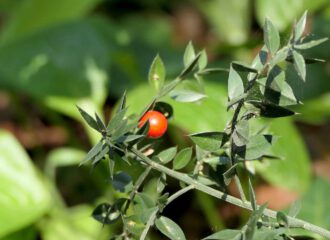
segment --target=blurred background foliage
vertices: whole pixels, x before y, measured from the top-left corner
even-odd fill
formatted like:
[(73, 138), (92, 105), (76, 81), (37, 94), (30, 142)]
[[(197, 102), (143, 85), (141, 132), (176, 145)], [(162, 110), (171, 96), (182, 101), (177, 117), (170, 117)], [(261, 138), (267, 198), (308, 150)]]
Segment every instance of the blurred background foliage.
[[(116, 102), (125, 89), (129, 90), (128, 96), (129, 112), (139, 112), (152, 95), (152, 91), (147, 84), (147, 73), (153, 58), (158, 52), (166, 64), (168, 80), (175, 76), (183, 66), (181, 60), (185, 45), (191, 40), (199, 49), (206, 48), (211, 66), (228, 67), (231, 60), (250, 62), (262, 45), (262, 26), (265, 16), (269, 17), (280, 30), (283, 38), (287, 39), (293, 22), (305, 9), (309, 10), (308, 31), (317, 37), (330, 37), (330, 0), (190, 0), (174, 1), (156, 0), (66, 0), (48, 1), (40, 0), (1, 0), (0, 5), (0, 224), (0, 240), (37, 239), (106, 239), (117, 231), (118, 226), (103, 228), (90, 217), (93, 208), (100, 202), (115, 198), (118, 194), (111, 190), (106, 165), (92, 170), (88, 167), (77, 168), (87, 149), (98, 140), (98, 134), (84, 126), (76, 108), (76, 104), (90, 112), (96, 111), (108, 120)], [(267, 201), (272, 209), (285, 209), (295, 200), (302, 199), (301, 217), (330, 230), (330, 204), (329, 200), (330, 174), (330, 81), (330, 40), (306, 54), (327, 60), (323, 64), (308, 65), (306, 84), (297, 86), (295, 94), (305, 103), (296, 109), (300, 114), (291, 119), (279, 119), (268, 123), (271, 132), (281, 137), (273, 152), (285, 160), (264, 162), (249, 166), (257, 172), (257, 193), (260, 204)], [(188, 133), (210, 130), (223, 130), (229, 115), (226, 111), (226, 74), (216, 74), (205, 77), (205, 88), (208, 98), (198, 104), (184, 104), (167, 100), (174, 106), (174, 115), (164, 144), (184, 146), (190, 143), (184, 136)], [(247, 212), (198, 193), (191, 193), (182, 198), (165, 210), (165, 214), (178, 222), (187, 233), (187, 239), (199, 239), (212, 231), (227, 227), (238, 227), (247, 218)], [(298, 81), (288, 66), (287, 72), (293, 85)], [(144, 190), (152, 192), (155, 186), (151, 182)], [(138, 175), (141, 169), (131, 169), (131, 174)], [(237, 195), (236, 189), (230, 185), (229, 192)], [(174, 184), (169, 186), (169, 191), (173, 191), (178, 187)], [(152, 239), (161, 239), (155, 231)]]

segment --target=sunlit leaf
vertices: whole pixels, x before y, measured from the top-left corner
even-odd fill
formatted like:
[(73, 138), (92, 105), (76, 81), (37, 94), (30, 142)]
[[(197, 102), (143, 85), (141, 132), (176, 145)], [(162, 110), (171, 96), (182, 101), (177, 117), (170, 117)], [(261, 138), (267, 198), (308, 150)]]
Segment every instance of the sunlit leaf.
[(306, 25), (307, 14), (307, 10), (306, 10), (300, 19), (297, 23), (294, 28), (294, 33), (295, 41), (299, 40), (302, 36)]
[(186, 239), (184, 234), (180, 227), (173, 221), (167, 217), (161, 216), (155, 222), (155, 224), (158, 230), (164, 234), (167, 237), (172, 240), (184, 240)]
[(293, 55), (294, 65), (297, 72), (300, 78), (304, 81), (305, 81), (306, 77), (306, 68), (304, 59), (302, 55), (296, 51), (293, 51)]
[(229, 100), (231, 100), (243, 94), (244, 92), (244, 87), (243, 82), (240, 76), (233, 67), (234, 66), (231, 66), (228, 79), (228, 94)]
[(148, 76), (149, 83), (156, 91), (157, 92), (161, 89), (164, 83), (166, 75), (165, 68), (163, 62), (159, 56), (158, 54), (154, 59), (151, 65)]
[(222, 132), (200, 132), (202, 133), (197, 133), (189, 135), (189, 136), (193, 141), (193, 142), (201, 148), (208, 151), (214, 151), (219, 150), (223, 142), (226, 138), (226, 134)]
[(264, 41), (269, 51), (273, 54), (279, 49), (280, 43), (280, 39), (278, 30), (275, 27), (271, 21), (267, 18), (265, 19), (264, 30)]
[(190, 161), (192, 156), (192, 148), (190, 147), (188, 148), (182, 149), (176, 156), (174, 159), (173, 164), (173, 168), (177, 170), (184, 168)]

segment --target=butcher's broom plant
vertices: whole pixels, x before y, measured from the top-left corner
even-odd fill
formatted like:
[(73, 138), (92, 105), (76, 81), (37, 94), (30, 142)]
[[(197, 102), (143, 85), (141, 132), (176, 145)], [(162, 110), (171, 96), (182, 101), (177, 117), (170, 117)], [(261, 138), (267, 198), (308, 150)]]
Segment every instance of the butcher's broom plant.
[[(148, 79), (150, 83), (157, 93), (143, 111), (131, 116), (127, 116), (126, 93), (122, 96), (116, 112), (106, 125), (96, 113), (94, 118), (78, 107), (82, 116), (89, 125), (100, 133), (101, 139), (89, 152), (81, 164), (89, 163), (95, 166), (102, 161), (107, 161), (113, 188), (121, 193), (119, 199), (98, 205), (93, 213), (93, 217), (102, 224), (110, 224), (121, 222), (122, 232), (115, 236), (110, 236), (112, 240), (149, 239), (148, 234), (151, 228), (155, 228), (171, 240), (185, 240), (185, 235), (178, 224), (163, 215), (163, 210), (180, 196), (190, 191), (200, 191), (218, 199), (251, 211), (250, 218), (241, 229), (224, 229), (202, 239), (206, 240), (227, 239), (243, 240), (294, 239), (290, 235), (292, 229), (304, 229), (330, 239), (330, 231), (300, 219), (296, 218), (297, 212), (295, 207), (287, 214), (268, 209), (266, 204), (260, 206), (256, 202), (256, 198), (251, 179), (253, 175), (249, 168), (251, 161), (261, 161), (268, 158), (275, 159), (270, 150), (276, 138), (261, 128), (256, 131), (249, 126), (251, 119), (289, 117), (296, 113), (287, 107), (300, 103), (286, 79), (285, 68), (292, 63), (302, 85), (306, 78), (306, 64), (321, 61), (317, 59), (304, 58), (303, 51), (321, 44), (327, 39), (310, 40), (309, 36), (304, 36), (307, 12), (295, 23), (291, 36), (286, 44), (282, 47), (279, 33), (270, 20), (266, 19), (264, 26), (264, 45), (251, 64), (232, 62), (229, 69), (207, 68), (207, 56), (205, 51), (196, 53), (193, 45), (189, 43), (183, 57), (184, 69), (174, 80), (165, 83), (165, 67), (160, 57), (156, 56), (150, 67)], [(167, 120), (173, 113), (172, 107), (164, 101), (164, 97), (170, 97), (178, 101), (188, 102), (201, 101), (205, 94), (200, 91), (177, 88), (183, 81), (196, 81), (199, 85), (204, 75), (217, 71), (228, 71), (228, 99), (227, 110), (232, 112), (231, 118), (222, 132), (200, 132), (189, 135), (194, 145), (180, 150), (175, 146), (160, 150), (154, 147), (155, 139), (162, 137), (167, 128)], [(158, 176), (156, 199), (143, 192), (143, 187), (148, 181), (150, 172)], [(129, 167), (143, 169), (137, 179), (132, 179), (125, 171), (116, 172), (116, 164), (123, 161)], [(169, 177), (177, 181), (180, 190), (172, 194), (168, 194), (166, 184)], [(241, 194), (239, 198), (227, 194), (226, 187), (232, 180)], [(248, 177), (248, 198), (246, 196), (240, 180), (242, 174)], [(203, 116), (199, 116), (195, 121), (203, 121)], [(186, 168), (189, 162), (195, 168)]]

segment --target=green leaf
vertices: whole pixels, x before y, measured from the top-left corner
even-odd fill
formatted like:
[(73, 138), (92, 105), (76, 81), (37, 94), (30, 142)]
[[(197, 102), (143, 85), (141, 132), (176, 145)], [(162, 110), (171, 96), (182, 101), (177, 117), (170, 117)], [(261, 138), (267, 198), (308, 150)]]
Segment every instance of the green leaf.
[(262, 228), (264, 229), (259, 229), (255, 232), (253, 236), (253, 240), (266, 240), (283, 239), (281, 238), (275, 238), (281, 235), (285, 232), (282, 227), (278, 229)]
[(249, 177), (249, 194), (250, 200), (252, 207), (253, 211), (257, 210), (257, 206), (256, 197), (253, 187), (252, 182), (251, 184), (251, 180)]
[(103, 144), (102, 141), (99, 141), (97, 144), (92, 147), (85, 157), (81, 162), (79, 165), (80, 166), (88, 162), (89, 161), (93, 160), (102, 149), (103, 148)]
[(115, 174), (114, 175), (112, 180), (112, 184), (114, 188), (118, 191), (123, 192), (130, 192), (133, 187), (132, 180), (130, 176), (126, 173), (124, 172), (120, 172)]
[(186, 239), (184, 234), (180, 227), (173, 221), (167, 217), (161, 216), (155, 222), (155, 224), (158, 230), (164, 234), (167, 237), (172, 240), (184, 240)]
[(219, 150), (222, 144), (224, 144), (223, 140), (224, 142), (226, 135), (226, 134), (222, 132), (200, 132), (202, 133), (197, 133), (189, 135), (189, 136), (195, 144), (204, 150), (211, 151), (215, 151)]
[(241, 231), (241, 230), (226, 229), (215, 233), (207, 237), (202, 239), (203, 240), (237, 240), (241, 239), (242, 232)]
[(50, 177), (50, 178), (54, 178), (55, 174), (56, 168), (61, 167), (75, 165), (79, 164), (81, 161), (86, 155), (87, 154), (83, 151), (75, 148), (65, 147), (61, 147), (53, 150), (48, 154), (46, 161), (45, 169), (46, 175)]
[(98, 128), (102, 133), (106, 132), (106, 128), (105, 125), (98, 114), (96, 113), (95, 112), (95, 117)]
[(205, 48), (202, 52), (201, 50), (201, 55), (199, 61), (198, 60), (198, 65), (199, 71), (200, 71), (206, 68), (208, 62), (208, 58)]
[(124, 109), (126, 108), (126, 92), (125, 90), (122, 96), (119, 101), (118, 109), (117, 109), (116, 113), (118, 113)]
[(262, 205), (257, 209), (258, 210), (253, 211), (251, 216), (247, 224), (247, 227), (244, 234), (246, 240), (252, 240), (255, 233), (257, 222), (261, 217), (265, 208), (266, 208), (266, 204)]
[(161, 163), (165, 164), (171, 161), (175, 156), (177, 152), (177, 147), (172, 147), (170, 148), (169, 148), (165, 150), (164, 150), (157, 154), (157, 156), (159, 159)]
[(297, 23), (294, 28), (294, 40), (297, 41), (302, 37), (306, 24), (307, 14), (307, 10), (306, 10), (300, 19)]
[(199, 59), (201, 55), (201, 53), (198, 53), (195, 58), (191, 61), (189, 65), (188, 64), (185, 68), (180, 74), (178, 78), (180, 79), (184, 79), (188, 74), (190, 74), (198, 63)]
[(104, 144), (99, 152), (94, 156), (92, 164), (95, 165), (99, 163), (105, 156), (107, 153), (108, 155), (109, 149), (110, 149), (108, 145)]
[(157, 183), (157, 193), (161, 193), (164, 189), (166, 185), (166, 174), (162, 173), (160, 177), (158, 178)]
[(109, 122), (107, 129), (108, 133), (112, 133), (117, 130), (120, 126), (121, 125), (126, 113), (127, 109), (125, 108), (121, 110), (114, 115)]
[(306, 42), (304, 42), (300, 44), (296, 44), (295, 43), (294, 48), (303, 50), (311, 48), (319, 45), (329, 40), (327, 39), (329, 38), (323, 38), (319, 39), (313, 40)]
[(99, 222), (103, 224), (112, 224), (116, 222), (120, 217), (120, 212), (113, 206), (107, 203), (101, 203), (103, 204), (99, 204), (94, 210), (92, 214), (92, 217)]
[(232, 64), (231, 62), (232, 66), (236, 71), (247, 72), (257, 73), (258, 71), (259, 70), (255, 69), (252, 67), (243, 63), (239, 62), (232, 62)]
[(243, 94), (244, 92), (244, 87), (243, 82), (240, 76), (233, 67), (234, 66), (231, 66), (228, 79), (228, 96), (229, 100), (231, 100)]
[(183, 62), (185, 67), (188, 67), (190, 64), (195, 58), (196, 57), (194, 48), (192, 42), (190, 41), (186, 47), (183, 58)]
[(330, 209), (330, 201), (328, 201), (330, 194), (329, 190), (330, 186), (330, 182), (329, 181), (319, 177), (317, 177), (312, 183), (309, 187), (308, 191), (304, 195), (301, 200), (302, 204), (302, 208), (300, 212), (297, 217), (310, 222), (326, 229), (330, 229), (330, 217), (329, 213)]
[(273, 104), (255, 101), (249, 101), (249, 102), (260, 110), (260, 116), (270, 118), (276, 118), (290, 116), (295, 114), (296, 113), (290, 110)]
[(99, 132), (101, 132), (101, 130), (96, 120), (92, 117), (85, 111), (78, 106), (77, 107), (81, 115), (84, 119), (87, 124), (94, 129)]
[(304, 58), (301, 54), (296, 51), (293, 51), (292, 53), (293, 55), (294, 65), (299, 77), (304, 81), (305, 81), (306, 77), (306, 68)]
[(229, 184), (236, 173), (236, 169), (238, 166), (237, 162), (236, 164), (235, 164), (228, 169), (223, 175), (225, 184), (228, 185), (229, 185)]
[(257, 135), (249, 138), (249, 141), (246, 146), (237, 148), (236, 147), (235, 152), (243, 158), (247, 160), (252, 160), (257, 159), (268, 153), (271, 147), (274, 140), (274, 137), (270, 135)]
[(233, 140), (236, 146), (241, 146), (246, 145), (249, 139), (249, 125), (247, 120), (240, 120), (235, 126), (235, 131), (234, 131), (232, 136), (233, 138)]
[(141, 221), (137, 215), (133, 215), (129, 216), (125, 216), (123, 219), (124, 225), (125, 225), (125, 229), (130, 233), (134, 235), (139, 236), (141, 235), (145, 227), (145, 226)]
[(280, 64), (287, 59), (289, 52), (289, 48), (286, 46), (284, 47), (278, 51), (276, 53), (273, 57), (270, 62), (270, 66), (271, 68), (278, 64)]
[(207, 97), (206, 95), (201, 93), (189, 90), (172, 90), (170, 93), (170, 97), (176, 101), (181, 102), (195, 102)]
[(269, 51), (273, 54), (279, 49), (280, 45), (280, 38), (278, 30), (275, 27), (271, 21), (267, 18), (265, 19), (264, 30), (264, 41)]
[(154, 59), (151, 65), (148, 76), (149, 83), (158, 93), (160, 89), (161, 89), (164, 83), (166, 75), (166, 72), (164, 64), (159, 55), (157, 55)]
[(1, 191), (0, 206), (0, 238), (1, 238), (8, 234), (28, 226), (38, 221), (48, 211), (51, 206), (51, 195), (44, 181), (40, 178), (40, 174), (34, 166), (28, 155), (16, 139), (10, 134), (4, 130), (0, 130), (0, 187)]
[(192, 156), (192, 148), (190, 147), (183, 149), (178, 153), (174, 159), (173, 163), (173, 167), (176, 171), (177, 170), (184, 168), (190, 161)]
[(276, 105), (284, 106), (293, 105), (299, 103), (299, 102), (296, 98), (290, 85), (286, 82), (286, 78), (285, 73), (279, 66), (275, 65), (269, 72), (267, 78), (260, 78), (256, 81), (260, 84), (260, 90), (267, 100), (275, 104)]
[[(270, 131), (275, 135), (280, 137), (277, 142), (273, 145), (271, 149), (274, 155), (281, 156), (284, 160), (279, 161), (267, 160), (266, 159), (262, 162), (254, 162), (257, 172), (267, 181), (273, 184), (273, 185), (299, 193), (305, 192), (308, 188), (311, 176), (309, 156), (304, 142), (294, 124), (293, 120), (288, 118), (280, 118), (276, 119), (272, 119), (270, 123)], [(298, 167), (300, 171), (297, 171)], [(291, 173), (295, 172), (295, 174)]]

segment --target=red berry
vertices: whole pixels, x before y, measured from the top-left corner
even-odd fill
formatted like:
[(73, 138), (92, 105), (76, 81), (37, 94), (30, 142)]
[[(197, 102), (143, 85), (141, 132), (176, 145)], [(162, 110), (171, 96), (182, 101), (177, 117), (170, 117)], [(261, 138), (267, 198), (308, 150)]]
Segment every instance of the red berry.
[(138, 127), (142, 127), (147, 120), (149, 121), (149, 130), (147, 136), (151, 138), (158, 138), (162, 136), (163, 136), (167, 129), (167, 120), (164, 115), (160, 112), (151, 110), (151, 111), (146, 112), (146, 114), (140, 119)]

